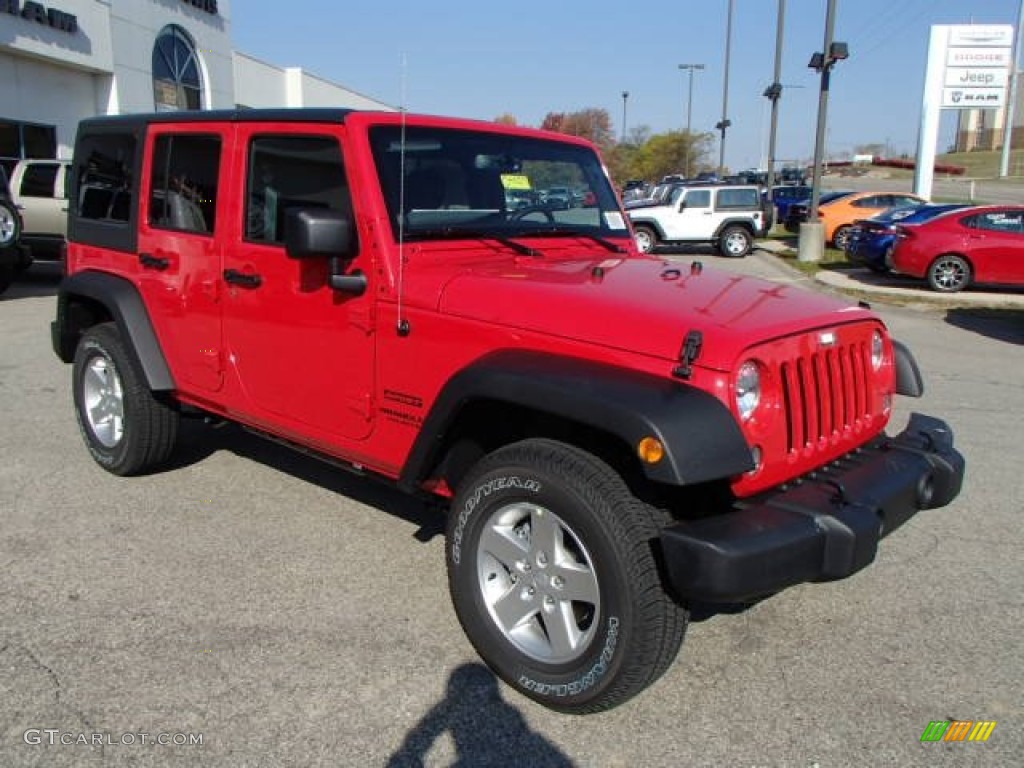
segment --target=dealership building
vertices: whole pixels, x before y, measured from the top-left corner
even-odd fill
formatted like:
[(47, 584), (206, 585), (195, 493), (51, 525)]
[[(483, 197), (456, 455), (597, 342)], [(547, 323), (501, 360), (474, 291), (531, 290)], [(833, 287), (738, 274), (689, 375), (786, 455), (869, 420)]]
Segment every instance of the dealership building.
[[(233, 49), (231, 38), (232, 3), (228, 0), (49, 0), (45, 3), (28, 0), (0, 0), (0, 161), (8, 164), (25, 157), (70, 157), (78, 121), (88, 116), (160, 111), (270, 107), (331, 107), (390, 110), (394, 108), (294, 67), (284, 67), (264, 62)], [(245, 12), (245, 3), (238, 3), (240, 12)]]

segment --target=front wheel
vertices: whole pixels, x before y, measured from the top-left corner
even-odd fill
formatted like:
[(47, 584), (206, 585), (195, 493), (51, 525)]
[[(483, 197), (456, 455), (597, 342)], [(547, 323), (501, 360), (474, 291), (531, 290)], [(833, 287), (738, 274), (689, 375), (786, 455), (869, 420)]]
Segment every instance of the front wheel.
[(105, 323), (90, 328), (82, 337), (76, 350), (72, 371), (74, 403), (79, 426), (90, 454), (99, 465), (113, 474), (123, 476), (143, 473), (163, 463), (173, 451), (180, 415), (168, 405), (156, 399), (136, 370), (114, 323)]
[(658, 246), (658, 236), (654, 229), (645, 225), (639, 225), (635, 227), (635, 240), (638, 250), (643, 253), (650, 253)]
[(957, 292), (965, 288), (970, 283), (971, 275), (970, 265), (961, 257), (955, 254), (945, 254), (935, 259), (930, 266), (927, 273), (928, 283), (932, 290), (948, 293)]
[(722, 256), (737, 258), (744, 257), (751, 251), (753, 243), (752, 235), (743, 227), (734, 226), (726, 228), (719, 237), (719, 250)]
[(588, 453), (556, 441), (533, 439), (507, 446), (484, 458), (461, 484), (449, 517), (446, 548), (450, 592), (460, 623), (479, 654), (505, 682), (536, 701), (559, 711), (581, 714), (612, 708), (646, 688), (666, 670), (676, 655), (685, 630), (687, 614), (662, 588), (652, 547), (668, 515), (637, 500), (612, 468)]

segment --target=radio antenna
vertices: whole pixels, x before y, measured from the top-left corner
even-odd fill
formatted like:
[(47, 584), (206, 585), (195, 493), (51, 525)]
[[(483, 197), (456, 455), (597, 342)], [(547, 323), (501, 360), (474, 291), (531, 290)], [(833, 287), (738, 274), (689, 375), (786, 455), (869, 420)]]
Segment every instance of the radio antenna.
[(405, 171), (406, 149), (406, 82), (407, 60), (406, 55), (403, 51), (401, 58), (400, 95), (400, 103), (399, 108), (401, 116), (400, 139), (399, 187), (398, 252), (398, 274), (397, 321), (396, 332), (401, 337), (409, 336), (410, 330), (410, 325), (404, 314), (405, 229), (406, 218)]

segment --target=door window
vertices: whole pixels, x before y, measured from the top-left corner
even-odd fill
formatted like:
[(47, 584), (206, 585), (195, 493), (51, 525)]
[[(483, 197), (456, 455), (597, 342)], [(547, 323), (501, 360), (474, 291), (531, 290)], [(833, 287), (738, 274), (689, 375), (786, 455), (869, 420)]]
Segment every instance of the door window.
[(711, 194), (709, 190), (695, 190), (687, 193), (684, 199), (686, 208), (710, 208)]
[(218, 173), (221, 150), (220, 136), (189, 134), (167, 134), (156, 137), (153, 153), (153, 169), (149, 194), (149, 222), (152, 227), (211, 235), (214, 233), (218, 187)]
[(33, 163), (26, 166), (19, 191), (22, 197), (54, 198), (56, 178), (59, 170), (59, 165), (47, 163)]
[(350, 196), (341, 149), (336, 138), (323, 136), (256, 136), (250, 143), (248, 159), (246, 206), (244, 227), (247, 241), (280, 244), (284, 239), (285, 218), (289, 210), (301, 208), (325, 208), (351, 214)]

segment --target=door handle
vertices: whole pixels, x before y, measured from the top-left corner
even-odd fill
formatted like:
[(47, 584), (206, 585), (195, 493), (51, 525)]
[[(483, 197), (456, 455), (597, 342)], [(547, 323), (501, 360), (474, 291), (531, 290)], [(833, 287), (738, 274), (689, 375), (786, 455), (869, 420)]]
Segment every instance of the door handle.
[(257, 288), (261, 286), (262, 282), (262, 277), (257, 274), (247, 274), (234, 269), (225, 269), (223, 273), (224, 280), (229, 283), (248, 288)]
[(166, 270), (170, 265), (170, 259), (163, 257), (157, 257), (147, 253), (140, 253), (138, 258), (143, 267), (155, 269), (161, 271)]

